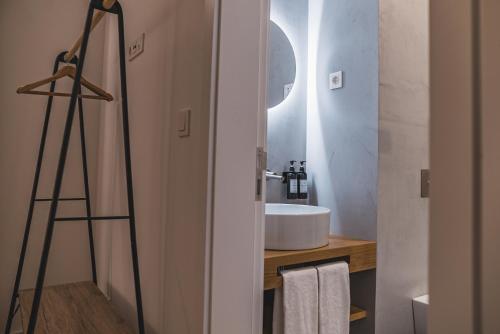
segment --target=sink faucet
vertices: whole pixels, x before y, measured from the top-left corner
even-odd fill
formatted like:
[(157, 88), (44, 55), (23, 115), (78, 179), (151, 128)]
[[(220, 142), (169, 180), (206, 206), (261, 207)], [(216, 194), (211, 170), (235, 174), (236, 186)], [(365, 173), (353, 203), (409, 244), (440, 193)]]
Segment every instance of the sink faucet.
[(266, 179), (269, 180), (278, 180), (283, 182), (284, 178), (284, 177), (276, 172), (270, 171), (271, 170), (266, 170)]

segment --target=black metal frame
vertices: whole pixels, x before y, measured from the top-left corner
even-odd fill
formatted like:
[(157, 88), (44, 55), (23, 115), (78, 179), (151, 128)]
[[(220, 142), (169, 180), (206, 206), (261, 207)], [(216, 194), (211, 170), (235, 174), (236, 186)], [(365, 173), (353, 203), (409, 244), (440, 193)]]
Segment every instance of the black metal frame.
[[(93, 282), (97, 284), (97, 276), (92, 226), (92, 220), (128, 220), (130, 229), (131, 250), (135, 288), (139, 334), (145, 334), (145, 329), (144, 325), (136, 235), (131, 162), (126, 75), (125, 43), (124, 32), (124, 20), (121, 6), (118, 1), (109, 9), (104, 8), (101, 0), (90, 0), (85, 25), (79, 58), (74, 57), (68, 63), (75, 64), (77, 68), (69, 104), (52, 197), (48, 198), (36, 198), (51, 112), (54, 97), (49, 95), (39, 149), (26, 225), (21, 250), (8, 316), (4, 333), (9, 334), (14, 316), (18, 308), (19, 289), (29, 237), (35, 202), (51, 202), (49, 216), (36, 284), (34, 296), (28, 327), (26, 334), (34, 334), (35, 330), (54, 227), (55, 221), (87, 221)], [(101, 10), (118, 16), (119, 49), (123, 132), (128, 203), (128, 215), (95, 217), (91, 215), (90, 196), (88, 176), (83, 113), (83, 103), (79, 94), (81, 90), (80, 82), (89, 40), (93, 15), (95, 10)], [(85, 197), (60, 198), (60, 193), (70, 138), (77, 102), (79, 121)], [(56, 217), (58, 204), (59, 201), (85, 201), (87, 217)], [(64, 58), (66, 51), (57, 56), (52, 73), (57, 73), (60, 62), (65, 63)], [(50, 92), (55, 92), (55, 81), (50, 84)]]

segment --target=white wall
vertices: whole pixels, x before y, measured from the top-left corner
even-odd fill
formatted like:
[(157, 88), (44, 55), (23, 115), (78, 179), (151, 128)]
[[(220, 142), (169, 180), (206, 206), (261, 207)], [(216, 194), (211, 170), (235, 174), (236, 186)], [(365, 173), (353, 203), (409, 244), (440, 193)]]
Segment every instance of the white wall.
[[(165, 204), (164, 190), (161, 181), (169, 171), (163, 163), (164, 156), (168, 154), (168, 132), (171, 114), (169, 105), (171, 69), (169, 65), (173, 54), (172, 43), (173, 29), (173, 2), (148, 1), (139, 3), (132, 1), (121, 1), (125, 19), (126, 46), (145, 32), (145, 52), (132, 61), (127, 61), (127, 70), (132, 163), (138, 246), (144, 312), (147, 332), (154, 333), (161, 333), (163, 315), (162, 310), (162, 272), (164, 256), (162, 245), (165, 222), (162, 211)], [(109, 222), (101, 225), (97, 232), (99, 236), (98, 247), (100, 276), (99, 281), (101, 288), (108, 292), (113, 301), (132, 324), (136, 324), (135, 299), (131, 261), (128, 221), (122, 222)], [(99, 171), (99, 214), (122, 214), (127, 212), (120, 100), (107, 105), (102, 114)], [(105, 82), (109, 90), (119, 97), (117, 30), (117, 17), (109, 17), (106, 23)]]
[[(0, 65), (0, 170), (0, 212), (2, 216), (0, 231), (0, 326), (3, 332), (15, 276), (26, 219), (43, 121), (45, 115), (46, 97), (25, 95), (17, 95), (15, 91), (17, 87), (51, 75), (54, 61), (58, 53), (69, 47), (81, 31), (86, 13), (88, 1), (48, 1), (6, 0), (0, 2), (0, 43), (5, 46), (2, 50)], [(56, 224), (45, 285), (91, 279), (90, 260), (86, 223), (70, 223), (66, 224)], [(67, 98), (55, 98), (54, 106), (39, 190), (39, 196), (51, 197), (68, 103)], [(34, 217), (21, 288), (34, 288), (48, 215), (49, 204), (39, 204)], [(75, 119), (62, 193), (66, 196), (83, 195), (83, 183), (77, 117)], [(95, 196), (96, 164), (100, 101), (84, 101), (91, 193)], [(90, 81), (100, 84), (102, 66), (103, 32), (101, 27), (95, 31), (89, 46), (84, 74)], [(83, 204), (60, 204), (60, 214), (84, 215)], [(69, 92), (71, 80), (58, 82), (58, 90)]]
[[(146, 32), (144, 53), (131, 62), (127, 62), (133, 169), (139, 254), (145, 320), (148, 333), (202, 333), (205, 323), (204, 307), (206, 302), (205, 289), (206, 280), (205, 273), (207, 206), (209, 119), (213, 13), (210, 1), (137, 1), (123, 0), (122, 4), (125, 14), (126, 44), (130, 43), (142, 33)], [(100, 268), (110, 271), (100, 282), (103, 289), (107, 287), (113, 302), (130, 321), (136, 323), (135, 300), (131, 267), (129, 233), (127, 223), (112, 223), (100, 230)], [(119, 102), (108, 108), (103, 116), (100, 176), (100, 213), (123, 212), (126, 208), (121, 146), (121, 125), (119, 115)], [(106, 83), (111, 90), (118, 90), (116, 35), (116, 22), (114, 18), (107, 23)], [(177, 136), (175, 112), (184, 108), (191, 108), (191, 136), (182, 138)]]
[[(210, 129), (214, 122), (211, 116), (212, 71), (214, 16), (214, 1), (180, 0), (175, 4), (175, 37), (172, 70), (172, 97), (170, 105), (173, 114), (185, 108), (191, 108), (191, 136), (180, 138), (173, 129), (170, 136), (169, 170), (164, 179), (168, 197), (165, 214), (167, 218), (165, 246), (164, 307), (164, 320), (163, 333), (202, 333), (208, 326), (204, 307), (208, 304), (208, 281), (206, 263), (210, 231), (208, 225), (211, 218), (209, 180), (212, 170), (210, 145), (212, 140)], [(175, 127), (174, 116), (171, 120), (171, 125)]]
[[(310, 44), (307, 151), (311, 189), (311, 201), (317, 205), (329, 207), (332, 211), (331, 220), (331, 229), (333, 233), (368, 239), (376, 239), (378, 133), (378, 39), (377, 33), (378, 21), (377, 9), (378, 5), (376, 0), (336, 0), (310, 2)], [(329, 90), (329, 74), (338, 71), (344, 71), (344, 87), (337, 90)]]
[(413, 333), (412, 298), (428, 292), (427, 276), (428, 268), (428, 200), (420, 198), (420, 170), (429, 167), (429, 39), (428, 26), (429, 20), (428, 1), (420, 0), (401, 1), (397, 0), (380, 0), (380, 87), (379, 164), (377, 241), (378, 245), (377, 260), (376, 333), (385, 334)]
[[(378, 113), (378, 0), (327, 0), (325, 1), (309, 1), (309, 79), (307, 147), (308, 173), (311, 184), (311, 203), (330, 208), (332, 212), (330, 229), (332, 233), (348, 236), (354, 238), (376, 240), (377, 216)], [(373, 333), (375, 318), (375, 271), (351, 275), (351, 292), (353, 304), (360, 306), (368, 311), (368, 319), (351, 324), (351, 333)], [(338, 71), (343, 71), (344, 79), (344, 87), (337, 90), (329, 90), (329, 74)]]

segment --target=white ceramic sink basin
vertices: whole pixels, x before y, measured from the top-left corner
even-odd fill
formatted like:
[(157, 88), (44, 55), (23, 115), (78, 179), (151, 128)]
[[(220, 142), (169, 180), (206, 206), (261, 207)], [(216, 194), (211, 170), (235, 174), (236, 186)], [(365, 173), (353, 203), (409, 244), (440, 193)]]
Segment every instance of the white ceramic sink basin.
[(330, 210), (327, 208), (304, 205), (272, 203), (267, 203), (265, 209), (266, 222), (265, 233), (265, 248), (272, 250), (299, 250), (316, 248), (324, 246), (328, 244), (330, 220)]

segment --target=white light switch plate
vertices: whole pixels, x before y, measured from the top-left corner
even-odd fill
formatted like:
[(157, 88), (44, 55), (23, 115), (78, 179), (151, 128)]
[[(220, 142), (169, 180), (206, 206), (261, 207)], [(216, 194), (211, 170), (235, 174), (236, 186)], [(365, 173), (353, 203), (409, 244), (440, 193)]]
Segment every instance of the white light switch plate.
[(331, 73), (329, 76), (329, 89), (331, 90), (338, 89), (343, 87), (343, 72), (341, 71), (336, 71), (338, 72)]
[(144, 52), (144, 47), (145, 33), (142, 33), (136, 40), (129, 45), (128, 51), (128, 55), (129, 61), (133, 60), (134, 59)]
[(190, 134), (190, 132), (191, 110), (189, 109), (184, 109), (177, 112), (176, 119), (176, 124), (177, 132), (179, 137), (188, 137)]

